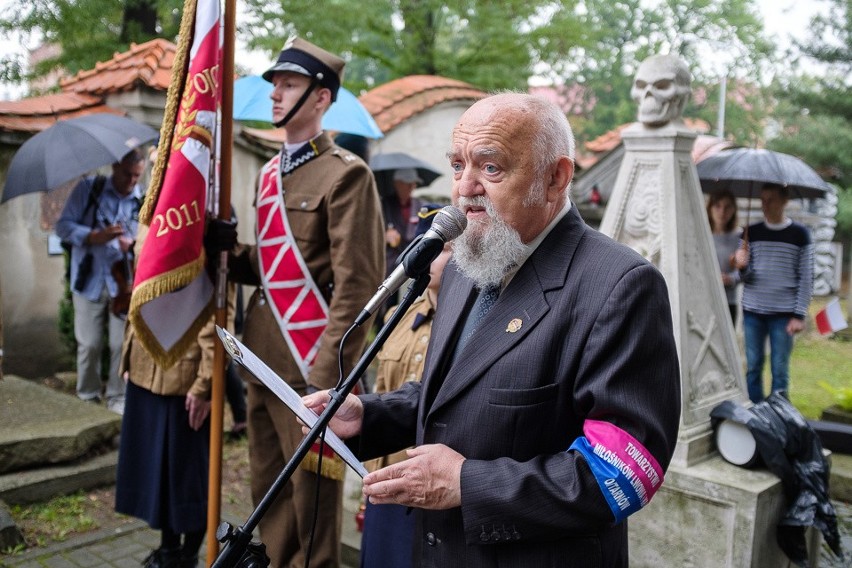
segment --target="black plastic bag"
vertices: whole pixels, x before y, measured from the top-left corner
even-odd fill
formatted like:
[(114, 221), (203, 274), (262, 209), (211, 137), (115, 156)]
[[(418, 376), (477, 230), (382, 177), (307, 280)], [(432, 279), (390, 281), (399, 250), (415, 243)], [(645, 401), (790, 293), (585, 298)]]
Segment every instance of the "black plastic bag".
[(822, 447), (819, 437), (802, 416), (781, 392), (776, 392), (748, 410), (731, 401), (725, 401), (716, 406), (710, 413), (715, 428), (721, 419), (728, 419), (745, 425), (754, 436), (760, 458), (769, 470), (780, 478), (788, 507), (777, 528), (776, 534), (779, 546), (790, 559), (799, 566), (806, 567), (808, 558), (804, 530), (811, 525), (820, 530), (831, 551), (840, 558), (843, 558), (835, 510), (829, 499), (829, 465), (823, 454)]

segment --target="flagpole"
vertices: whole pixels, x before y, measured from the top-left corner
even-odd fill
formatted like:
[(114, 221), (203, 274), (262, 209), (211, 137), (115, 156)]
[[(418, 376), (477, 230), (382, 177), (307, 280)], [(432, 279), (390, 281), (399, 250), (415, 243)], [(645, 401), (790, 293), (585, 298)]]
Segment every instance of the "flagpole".
[[(215, 341), (211, 400), (210, 449), (207, 530), (207, 567), (211, 566), (219, 554), (219, 544), (216, 538), (217, 529), (221, 521), (221, 496), (223, 433), (224, 427), (225, 353), (222, 341)], [(223, 25), (222, 66), (220, 77), (222, 82), (219, 189), (218, 219), (231, 220), (231, 175), (233, 124), (233, 96), (235, 29), (235, 0), (225, 0)], [(227, 250), (220, 254), (216, 276), (215, 307), (216, 324), (227, 330)]]

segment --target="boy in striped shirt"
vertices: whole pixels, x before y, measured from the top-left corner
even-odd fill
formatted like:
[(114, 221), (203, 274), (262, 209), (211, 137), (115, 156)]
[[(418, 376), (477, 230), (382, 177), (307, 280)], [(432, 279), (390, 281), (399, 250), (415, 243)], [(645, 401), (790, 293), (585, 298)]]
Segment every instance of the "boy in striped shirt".
[(789, 200), (789, 188), (777, 185), (764, 185), (760, 195), (765, 221), (749, 226), (747, 235), (748, 243), (737, 251), (738, 260), (748, 265), (740, 273), (744, 285), (742, 302), (747, 368), (747, 383), (749, 398), (756, 403), (764, 399), (762, 372), (765, 355), (765, 343), (768, 335), (770, 344), (771, 392), (789, 390), (789, 362), (795, 335), (804, 329), (804, 322), (812, 294), (814, 249), (809, 229), (785, 216), (784, 210)]

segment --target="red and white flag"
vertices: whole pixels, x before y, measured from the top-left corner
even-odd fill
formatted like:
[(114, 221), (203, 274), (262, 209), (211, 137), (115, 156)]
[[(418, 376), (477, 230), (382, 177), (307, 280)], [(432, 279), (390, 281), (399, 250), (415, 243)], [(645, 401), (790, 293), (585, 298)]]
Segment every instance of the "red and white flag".
[(158, 151), (158, 158), (139, 221), (148, 228), (139, 254), (130, 309), (128, 316), (141, 343), (159, 365), (167, 368), (174, 364), (194, 341), (200, 328), (209, 320), (213, 310), (213, 285), (206, 271), (203, 238), (208, 204), (217, 202), (210, 189), (214, 184), (217, 114), (221, 96), (221, 49), (219, 0), (190, 0), (185, 3), (179, 43), (175, 56)]
[(835, 298), (826, 305), (826, 307), (815, 315), (815, 320), (817, 328), (820, 334), (827, 335), (847, 328), (848, 326), (841, 309), (839, 299)]

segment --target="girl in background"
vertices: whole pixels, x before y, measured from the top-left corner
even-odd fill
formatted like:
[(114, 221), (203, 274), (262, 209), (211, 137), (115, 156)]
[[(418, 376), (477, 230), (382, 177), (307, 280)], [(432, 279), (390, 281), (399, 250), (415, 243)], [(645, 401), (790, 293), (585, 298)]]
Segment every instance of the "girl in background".
[(740, 281), (740, 275), (739, 270), (745, 267), (738, 264), (735, 257), (735, 253), (740, 246), (743, 233), (737, 224), (737, 204), (734, 196), (729, 190), (720, 190), (710, 195), (707, 204), (706, 209), (721, 274), (722, 281), (728, 304), (732, 322), (736, 328), (738, 308), (736, 288)]

